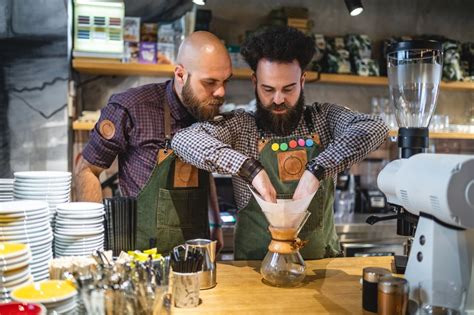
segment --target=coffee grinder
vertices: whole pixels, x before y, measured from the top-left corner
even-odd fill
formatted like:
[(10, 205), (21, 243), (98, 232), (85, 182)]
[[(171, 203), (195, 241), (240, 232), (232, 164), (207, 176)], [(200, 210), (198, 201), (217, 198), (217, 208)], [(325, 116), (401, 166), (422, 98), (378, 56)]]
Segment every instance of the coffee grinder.
[(269, 250), (262, 262), (260, 271), (264, 279), (265, 283), (275, 286), (284, 287), (289, 287), (297, 285), (304, 279), (306, 267), (303, 259), (299, 251), (305, 244), (306, 242), (299, 239), (297, 236), (309, 217), (311, 213), (307, 211), (293, 213), (289, 212), (285, 214), (287, 220), (282, 220), (276, 216), (272, 216), (271, 212), (263, 211), (269, 223), (269, 228), (272, 238), (268, 248)]
[[(442, 74), (442, 46), (440, 42), (424, 40), (413, 40), (394, 43), (388, 48), (387, 61), (387, 67), (389, 86), (389, 92), (391, 101), (395, 108), (396, 119), (399, 127), (398, 134), (398, 146), (400, 150), (400, 158), (407, 159), (414, 155), (425, 152), (429, 142), (429, 124), (436, 107), (439, 85)], [(381, 218), (374, 216), (368, 218), (366, 223), (373, 224), (381, 220), (397, 219), (397, 234), (408, 237), (405, 249), (405, 256), (395, 256), (395, 264), (397, 273), (404, 273), (408, 257), (418, 221), (418, 216), (411, 213), (401, 206), (392, 204), (391, 206), (397, 214)]]

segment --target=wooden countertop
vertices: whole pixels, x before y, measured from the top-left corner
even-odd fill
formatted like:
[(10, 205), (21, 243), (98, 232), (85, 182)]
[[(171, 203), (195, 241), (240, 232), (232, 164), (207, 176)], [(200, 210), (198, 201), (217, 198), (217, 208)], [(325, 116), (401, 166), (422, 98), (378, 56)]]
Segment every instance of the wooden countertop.
[(361, 297), (362, 291), (360, 280), (363, 268), (369, 266), (383, 267), (390, 270), (393, 257), (355, 257), (351, 258), (337, 258), (307, 261), (306, 277), (301, 285), (295, 288), (281, 288), (265, 285), (259, 272), (261, 261), (241, 261), (219, 262), (217, 266), (217, 285), (214, 289), (200, 291), (201, 304), (195, 308), (187, 309), (173, 308), (173, 314), (328, 314), (373, 314), (363, 310)]

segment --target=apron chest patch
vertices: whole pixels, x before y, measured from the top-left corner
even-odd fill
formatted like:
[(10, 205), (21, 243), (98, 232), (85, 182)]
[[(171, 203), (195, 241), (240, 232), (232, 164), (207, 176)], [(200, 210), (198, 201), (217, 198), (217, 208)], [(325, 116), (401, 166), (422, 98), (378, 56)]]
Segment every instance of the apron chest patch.
[(307, 155), (305, 150), (293, 150), (295, 151), (280, 152), (277, 154), (278, 162), (278, 166), (279, 176), (281, 181), (292, 181), (299, 180), (304, 172), (307, 161)]

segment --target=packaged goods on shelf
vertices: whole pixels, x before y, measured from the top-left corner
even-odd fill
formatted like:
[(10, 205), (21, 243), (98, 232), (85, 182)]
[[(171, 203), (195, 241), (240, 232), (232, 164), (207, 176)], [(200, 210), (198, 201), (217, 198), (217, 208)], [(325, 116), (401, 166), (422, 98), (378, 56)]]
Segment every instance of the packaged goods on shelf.
[(139, 56), (139, 62), (142, 63), (146, 63), (155, 64), (157, 61), (157, 52), (156, 54), (157, 49), (156, 46), (157, 46), (155, 42), (142, 42), (140, 43)]
[(140, 21), (141, 21), (140, 17), (125, 17), (124, 20), (124, 41), (127, 42), (131, 42), (136, 43), (140, 42)]

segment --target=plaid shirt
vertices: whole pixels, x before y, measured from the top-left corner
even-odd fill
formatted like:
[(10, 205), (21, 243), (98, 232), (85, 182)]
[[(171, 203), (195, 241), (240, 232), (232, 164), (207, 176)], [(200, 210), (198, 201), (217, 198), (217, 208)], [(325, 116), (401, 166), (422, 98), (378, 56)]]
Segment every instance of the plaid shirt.
[[(219, 121), (197, 123), (177, 133), (172, 141), (172, 147), (177, 155), (181, 157), (184, 161), (211, 172), (233, 175), (234, 197), (239, 209), (244, 208), (250, 200), (251, 194), (245, 181), (236, 175), (245, 160), (250, 157), (258, 159), (258, 140), (260, 136), (254, 114), (241, 111), (236, 111), (226, 115)], [(310, 108), (311, 116), (315, 130), (310, 131), (304, 120), (303, 115), (297, 127), (290, 136), (303, 137), (315, 131), (319, 136), (323, 150), (316, 159), (316, 162), (325, 168), (324, 178), (334, 177), (341, 171), (362, 160), (370, 152), (378, 148), (385, 140), (388, 135), (388, 128), (379, 117), (354, 112), (347, 108), (338, 105), (323, 103), (325, 104), (314, 103)], [(267, 132), (263, 135), (268, 139), (274, 138), (278, 136)]]
[[(106, 107), (102, 108), (100, 118), (91, 133), (90, 140), (83, 152), (83, 156), (89, 163), (102, 168), (109, 168), (117, 155), (119, 164), (119, 182), (121, 191), (124, 196), (137, 196), (149, 178), (156, 164), (156, 159), (159, 149), (164, 147), (165, 138), (164, 125), (164, 112), (163, 105), (166, 101), (170, 106), (172, 135), (178, 130), (188, 126), (195, 121), (180, 102), (173, 90), (173, 80), (157, 84), (150, 84), (130, 89), (122, 93), (114, 94), (110, 99)], [(110, 120), (115, 126), (115, 134), (109, 141), (101, 135), (99, 129), (100, 123), (105, 120)]]

